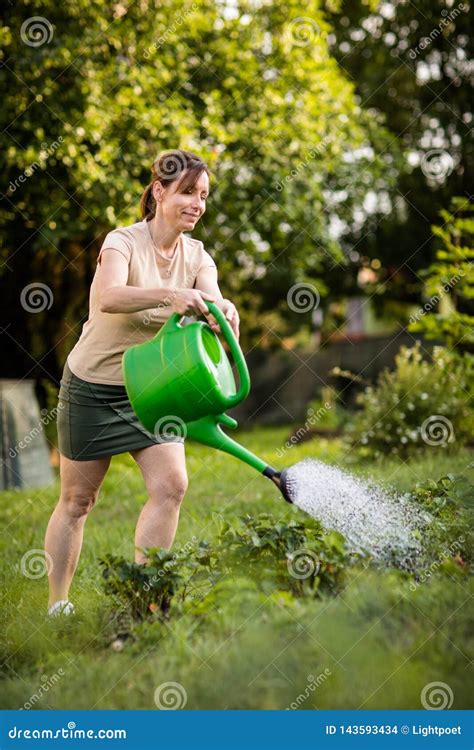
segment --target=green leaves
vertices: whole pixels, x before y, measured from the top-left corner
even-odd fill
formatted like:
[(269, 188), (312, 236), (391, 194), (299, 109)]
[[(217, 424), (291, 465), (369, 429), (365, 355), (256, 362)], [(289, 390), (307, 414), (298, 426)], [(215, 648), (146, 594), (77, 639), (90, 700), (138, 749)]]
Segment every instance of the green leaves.
[[(201, 6), (188, 2), (138, 2), (127, 7), (99, 2), (61, 5), (45, 0), (40, 10), (55, 30), (50, 44), (30, 48), (21, 41), (20, 30), (26, 12), (21, 3), (10, 7), (8, 28), (4, 33), (7, 62), (0, 74), (11, 78), (2, 108), (7, 144), (2, 164), (7, 187), (35, 159), (42, 167), (8, 196), (3, 210), (2, 253), (23, 286), (35, 278), (50, 279), (55, 303), (46, 323), (17, 309), (19, 338), (36, 359), (52, 348), (57, 370), (75, 341), (73, 326), (86, 316), (88, 291), (98, 247), (107, 230), (139, 220), (139, 195), (149, 180), (151, 163), (162, 148), (181, 147), (195, 151), (210, 164), (214, 176), (207, 212), (194, 236), (203, 240), (218, 264), (223, 292), (240, 306), (244, 347), (261, 338), (262, 320), (284, 335), (311, 325), (311, 313), (289, 315), (285, 297), (293, 281), (321, 279), (320, 290), (331, 289), (322, 278), (335, 262), (345, 264), (345, 254), (328, 229), (328, 214), (332, 211), (328, 189), (346, 190), (347, 197), (337, 210), (348, 219), (361, 204), (368, 186), (388, 173), (385, 157), (365, 159), (358, 170), (343, 160), (346, 152), (377, 141), (377, 152), (389, 145), (386, 131), (358, 106), (353, 85), (329, 55), (327, 37), (330, 29), (318, 2), (252, 6), (244, 20), (224, 14), (220, 5)], [(63, 144), (53, 153), (40, 158), (43, 142), (49, 144), (62, 136)], [(4, 300), (7, 320), (17, 306), (14, 290)], [(302, 18), (309, 25), (307, 38), (296, 22)]]
[(344, 567), (348, 561), (343, 538), (338, 532), (323, 533), (319, 524), (311, 519), (304, 523), (293, 519), (286, 522), (276, 521), (270, 513), (261, 513), (255, 516), (244, 515), (236, 526), (218, 520), (219, 526), (217, 539), (214, 544), (202, 540), (184, 547), (176, 552), (154, 549), (147, 549), (148, 565), (141, 565), (110, 554), (99, 560), (102, 567), (106, 592), (137, 620), (150, 619), (167, 620), (174, 612), (188, 606), (197, 616), (218, 606), (219, 591), (226, 598), (236, 579), (242, 578), (240, 586), (254, 588), (268, 595), (286, 590), (294, 596), (316, 596), (321, 591), (336, 591), (342, 579)]
[(474, 298), (474, 250), (473, 246), (474, 230), (474, 203), (466, 198), (459, 197), (453, 199), (450, 210), (441, 212), (443, 226), (432, 226), (433, 234), (441, 244), (436, 253), (436, 259), (425, 272), (426, 280), (426, 293), (433, 296), (427, 302), (428, 310), (415, 322), (410, 325), (410, 330), (424, 333), (430, 339), (442, 340), (449, 348), (461, 352), (474, 353), (474, 316), (471, 303)]
[(471, 355), (459, 356), (443, 347), (435, 347), (431, 354), (432, 361), (423, 359), (425, 352), (418, 341), (414, 347), (402, 347), (396, 357), (394, 370), (384, 370), (379, 376), (375, 386), (366, 388), (358, 397), (358, 402), (362, 408), (353, 418), (347, 429), (347, 437), (350, 445), (362, 456), (379, 458), (387, 454), (394, 454), (405, 458), (421, 451), (448, 451), (466, 442), (472, 437), (474, 426), (474, 414), (472, 396), (474, 377), (474, 359)]

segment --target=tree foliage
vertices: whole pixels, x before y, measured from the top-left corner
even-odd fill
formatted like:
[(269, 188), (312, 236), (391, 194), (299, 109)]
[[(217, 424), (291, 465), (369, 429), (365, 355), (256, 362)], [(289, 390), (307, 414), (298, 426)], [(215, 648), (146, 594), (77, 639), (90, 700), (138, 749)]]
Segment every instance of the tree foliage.
[[(350, 289), (353, 278), (347, 258), (331, 229), (331, 221), (351, 216), (363, 203), (369, 186), (392, 190), (397, 177), (396, 144), (391, 144), (381, 117), (365, 111), (356, 101), (353, 84), (340, 69), (328, 49), (329, 27), (318, 2), (240, 3), (234, 12), (230, 5), (148, 0), (127, 4), (85, 0), (61, 4), (45, 0), (33, 9), (44, 21), (46, 41), (35, 46), (26, 42), (33, 7), (26, 0), (13, 4), (2, 32), (5, 52), (1, 71), (4, 94), (2, 112), (5, 146), (2, 162), (6, 187), (2, 209), (3, 313), (9, 324), (6, 331), (7, 375), (58, 376), (64, 358), (76, 340), (87, 313), (88, 291), (100, 242), (109, 229), (139, 220), (138, 205), (142, 190), (149, 180), (151, 162), (162, 148), (182, 147), (193, 150), (208, 161), (214, 174), (208, 210), (196, 235), (203, 240), (218, 264), (223, 292), (238, 304), (242, 319), (243, 342), (246, 346), (259, 339), (266, 323), (280, 334), (299, 328), (309, 317), (289, 311), (285, 296), (293, 283), (310, 280), (324, 296), (330, 291), (331, 269), (337, 269), (340, 289)], [(20, 292), (33, 282), (48, 285), (54, 301), (46, 311), (34, 313), (23, 308)], [(338, 203), (341, 190), (348, 197)]]

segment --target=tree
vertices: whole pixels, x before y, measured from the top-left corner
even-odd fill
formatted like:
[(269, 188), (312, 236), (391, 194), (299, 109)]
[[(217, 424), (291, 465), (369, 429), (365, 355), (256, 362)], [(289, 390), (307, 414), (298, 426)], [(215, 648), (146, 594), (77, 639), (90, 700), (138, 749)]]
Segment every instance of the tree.
[[(60, 4), (45, 0), (34, 11), (42, 17), (34, 37), (30, 5), (24, 1), (11, 5), (8, 24), (2, 28), (5, 56), (0, 72), (4, 86), (3, 126), (6, 145), (2, 163), (7, 189), (2, 212), (3, 316), (6, 320), (4, 374), (58, 377), (66, 355), (79, 334), (87, 312), (87, 295), (101, 241), (109, 229), (139, 220), (138, 205), (142, 189), (148, 182), (151, 162), (162, 148), (181, 147), (196, 151), (209, 162), (214, 175), (208, 210), (198, 234), (217, 261), (223, 291), (240, 306), (244, 347), (260, 339), (264, 322), (271, 322), (280, 334), (297, 330), (311, 318), (288, 308), (287, 293), (297, 283), (312, 283), (324, 297), (331, 267), (337, 268), (340, 289), (354, 283), (350, 263), (330, 229), (336, 216), (350, 215), (362, 205), (369, 186), (375, 184), (393, 189), (397, 175), (394, 151), (380, 118), (364, 111), (357, 103), (352, 86), (329, 53), (327, 41), (330, 30), (317, 1), (268, 4), (243, 2), (236, 6), (172, 1), (142, 0), (128, 5), (97, 0)], [(47, 285), (36, 311), (24, 305), (24, 291), (31, 283)]]
[(381, 310), (391, 298), (416, 302), (423, 288), (421, 270), (433, 261), (434, 245), (430, 227), (438, 218), (440, 209), (448, 206), (453, 195), (469, 195), (469, 175), (472, 170), (473, 153), (470, 132), (472, 121), (470, 86), (472, 71), (470, 45), (469, 3), (447, 3), (442, 0), (420, 0), (416, 2), (363, 2), (348, 0), (339, 7), (331, 7), (327, 14), (334, 31), (330, 39), (330, 48), (342, 69), (354, 83), (360, 106), (370, 112), (383, 113), (387, 127), (404, 150), (405, 164), (401, 171), (395, 199), (391, 198), (386, 216), (380, 215), (360, 228), (352, 228), (342, 240), (356, 247), (363, 246), (361, 255), (381, 260), (378, 285), (381, 293), (373, 297)]
[(449, 348), (461, 353), (466, 352), (474, 355), (474, 250), (473, 246), (474, 228), (474, 205), (469, 200), (457, 197), (453, 199), (450, 211), (444, 210), (439, 213), (443, 223), (432, 227), (433, 235), (438, 243), (435, 260), (423, 274), (426, 278), (425, 294), (426, 300), (422, 308), (412, 316), (410, 329), (424, 333), (429, 339), (441, 339)]

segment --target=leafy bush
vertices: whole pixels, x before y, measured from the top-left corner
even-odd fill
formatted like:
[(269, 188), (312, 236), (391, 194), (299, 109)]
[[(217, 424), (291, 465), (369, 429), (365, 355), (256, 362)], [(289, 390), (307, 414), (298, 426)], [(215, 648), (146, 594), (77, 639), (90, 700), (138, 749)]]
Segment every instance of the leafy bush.
[(179, 596), (183, 599), (187, 596), (202, 596), (202, 589), (208, 590), (215, 582), (216, 557), (207, 542), (201, 540), (192, 552), (188, 549), (173, 552), (156, 548), (150, 548), (146, 550), (149, 562), (145, 565), (136, 563), (117, 556), (107, 555), (98, 561), (102, 565), (106, 593), (110, 594), (136, 619), (142, 619), (151, 614), (160, 619), (168, 619), (172, 600)]
[(113, 595), (121, 604), (128, 608), (132, 616), (137, 619), (141, 619), (150, 612), (157, 612), (166, 617), (169, 610), (171, 601), (178, 587), (183, 582), (183, 577), (178, 567), (177, 558), (167, 551), (158, 550), (150, 557), (150, 565), (143, 565), (109, 554), (99, 561), (102, 567), (106, 593)]
[(254, 517), (242, 516), (240, 526), (236, 527), (227, 522), (218, 521), (218, 538), (214, 547), (203, 541), (175, 553), (157, 549), (147, 549), (148, 564), (138, 564), (110, 554), (99, 561), (102, 566), (106, 592), (136, 620), (148, 618), (169, 619), (173, 602), (179, 610), (185, 600), (197, 612), (205, 611), (206, 598), (213, 598), (219, 590), (217, 585), (221, 578), (243, 574), (254, 577), (258, 587), (268, 595), (286, 590), (296, 596), (315, 595), (321, 590), (335, 591), (339, 584), (347, 558), (342, 535), (335, 532), (324, 534), (319, 524), (314, 520), (276, 522), (270, 514), (262, 513)]
[(347, 559), (342, 535), (336, 532), (323, 533), (320, 525), (311, 519), (307, 519), (303, 522), (294, 520), (276, 523), (269, 513), (261, 513), (256, 516), (241, 516), (241, 528), (235, 528), (227, 522), (222, 522), (219, 535), (220, 546), (229, 566), (244, 565), (250, 575), (256, 578), (262, 589), (268, 594), (277, 589), (289, 590), (295, 595), (316, 594), (321, 589), (336, 590), (341, 578), (342, 572)]
[(451, 212), (441, 210), (440, 215), (443, 222), (442, 226), (433, 226), (432, 231), (439, 243), (435, 260), (428, 269), (419, 273), (426, 278), (425, 292), (428, 298), (422, 308), (412, 316), (410, 330), (424, 333), (427, 338), (442, 340), (449, 348), (461, 353), (474, 352), (474, 250), (472, 241), (474, 236), (474, 203), (462, 196), (452, 200)]
[(367, 387), (356, 399), (363, 409), (355, 415), (346, 432), (347, 441), (361, 456), (375, 458), (389, 453), (405, 457), (423, 449), (448, 450), (454, 443), (461, 444), (472, 436), (474, 424), (472, 401), (472, 391), (474, 379), (474, 359), (468, 356), (461, 357), (441, 347), (434, 347), (431, 362), (423, 359), (420, 345), (418, 341), (414, 347), (402, 347), (396, 357), (394, 370), (385, 370), (379, 375), (376, 385)]
[[(474, 493), (474, 485), (466, 474), (456, 474), (448, 473), (437, 480), (431, 479), (416, 484), (411, 494), (412, 499), (428, 511), (433, 520), (430, 524), (424, 537), (423, 543), (428, 555), (435, 559), (454, 560), (461, 566), (474, 561), (473, 539)], [(474, 463), (465, 468), (470, 469), (474, 468)]]

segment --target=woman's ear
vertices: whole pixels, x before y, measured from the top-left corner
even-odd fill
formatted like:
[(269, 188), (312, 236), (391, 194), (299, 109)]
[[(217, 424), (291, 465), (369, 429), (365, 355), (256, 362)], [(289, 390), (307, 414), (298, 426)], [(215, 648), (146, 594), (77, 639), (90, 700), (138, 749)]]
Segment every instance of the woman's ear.
[(161, 201), (162, 197), (162, 187), (158, 181), (155, 181), (152, 188), (152, 194), (154, 198), (157, 203)]

